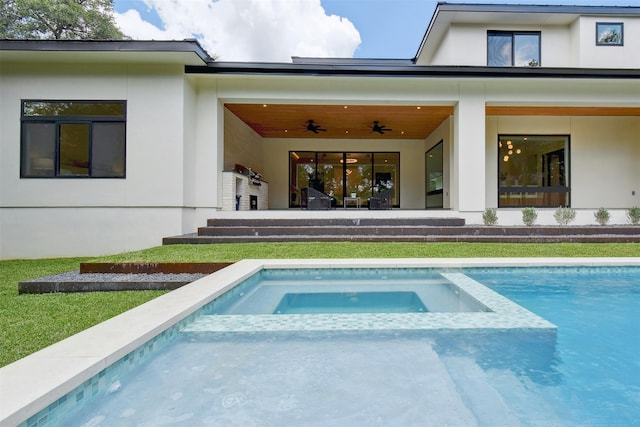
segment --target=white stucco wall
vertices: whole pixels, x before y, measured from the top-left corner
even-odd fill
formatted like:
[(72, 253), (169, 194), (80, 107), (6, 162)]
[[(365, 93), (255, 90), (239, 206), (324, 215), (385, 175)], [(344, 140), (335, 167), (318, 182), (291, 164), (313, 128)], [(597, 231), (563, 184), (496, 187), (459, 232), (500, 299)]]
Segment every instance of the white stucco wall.
[[(0, 86), (0, 113), (3, 117), (0, 146), (0, 191), (0, 207), (2, 211), (0, 222), (0, 258), (9, 258), (80, 255), (94, 255), (159, 245), (163, 236), (179, 234), (182, 230), (183, 182), (184, 169), (182, 140), (185, 136), (183, 122), (183, 99), (184, 87), (183, 66), (106, 64), (8, 64), (2, 66), (2, 80)], [(63, 100), (127, 100), (126, 179), (20, 179), (20, 109), (22, 99)]]
[(572, 117), (570, 121), (571, 126), (572, 206), (579, 208), (627, 208), (640, 205), (640, 165), (638, 161), (640, 154), (640, 117)]
[(541, 66), (551, 67), (570, 66), (570, 52), (571, 34), (568, 26), (554, 26), (519, 25), (455, 24), (448, 29), (430, 63), (425, 57), (418, 60), (419, 65), (454, 65), (487, 66), (487, 31), (541, 31)]
[(497, 148), (498, 134), (566, 135), (570, 137), (569, 167), (571, 192), (571, 207), (578, 209), (596, 209), (603, 207), (610, 209), (624, 209), (640, 204), (640, 170), (638, 163), (640, 152), (640, 117), (583, 117), (568, 116), (558, 117), (536, 116), (491, 116), (486, 119), (487, 180), (486, 185), (487, 207), (497, 207)]
[(476, 82), (460, 82), (460, 98), (454, 112), (454, 125), (452, 167), (454, 171), (451, 184), (451, 207), (456, 210), (467, 212), (479, 212), (484, 210), (486, 189), (485, 184), (485, 145), (482, 137), (485, 133), (485, 89), (483, 84)]
[(224, 170), (229, 171), (234, 169), (235, 164), (240, 164), (262, 174), (265, 181), (269, 181), (269, 176), (265, 174), (263, 160), (263, 144), (262, 137), (245, 124), (236, 116), (225, 108), (224, 114), (225, 118), (224, 143)]
[[(532, 25), (522, 21), (512, 24), (507, 23), (485, 24), (453, 24), (449, 27), (431, 58), (421, 57), (416, 61), (420, 65), (452, 65), (487, 66), (487, 31), (541, 31), (541, 66), (546, 67), (624, 68), (640, 68), (640, 18), (626, 18), (587, 16), (583, 16), (566, 25)], [(595, 46), (595, 22), (624, 22), (624, 46)]]
[[(622, 19), (613, 17), (584, 16), (579, 19), (577, 32), (579, 32), (580, 38), (578, 43), (579, 49), (577, 50), (579, 58), (576, 66), (582, 67), (605, 68), (640, 68), (640, 18), (632, 18), (626, 17)], [(600, 46), (596, 45), (596, 22), (620, 22), (624, 24), (624, 46)]]

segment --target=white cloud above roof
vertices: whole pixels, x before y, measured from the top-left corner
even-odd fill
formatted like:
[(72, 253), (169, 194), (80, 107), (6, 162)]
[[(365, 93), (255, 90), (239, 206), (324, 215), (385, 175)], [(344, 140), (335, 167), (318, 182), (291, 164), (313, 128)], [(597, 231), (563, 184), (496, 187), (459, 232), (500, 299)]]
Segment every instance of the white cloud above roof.
[(327, 15), (319, 0), (149, 0), (144, 0), (147, 6), (154, 9), (164, 25), (162, 29), (144, 20), (138, 11), (132, 9), (122, 13), (116, 13), (116, 22), (123, 32), (131, 38), (141, 40), (170, 40), (190, 38), (197, 38), (208, 52), (221, 61), (276, 62), (290, 62), (292, 56), (320, 57), (352, 57), (361, 40), (359, 32), (348, 18), (331, 15)]

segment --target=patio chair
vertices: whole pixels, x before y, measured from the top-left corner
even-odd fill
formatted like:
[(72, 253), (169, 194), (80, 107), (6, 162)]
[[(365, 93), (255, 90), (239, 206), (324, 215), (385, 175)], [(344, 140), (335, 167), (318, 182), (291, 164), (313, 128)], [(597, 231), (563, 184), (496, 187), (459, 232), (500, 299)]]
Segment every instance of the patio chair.
[(332, 206), (332, 197), (311, 187), (307, 187), (302, 189), (304, 195), (303, 199), (306, 200), (306, 208), (310, 210), (330, 209)]
[(392, 205), (391, 204), (391, 190), (385, 190), (375, 194), (370, 198), (368, 200), (368, 208), (371, 210), (382, 210), (391, 209)]

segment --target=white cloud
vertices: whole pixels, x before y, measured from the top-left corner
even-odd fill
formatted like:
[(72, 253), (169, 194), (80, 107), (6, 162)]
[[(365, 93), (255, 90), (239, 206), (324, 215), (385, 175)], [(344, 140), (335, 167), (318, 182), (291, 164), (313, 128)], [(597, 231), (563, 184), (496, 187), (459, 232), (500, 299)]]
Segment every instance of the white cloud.
[(164, 24), (163, 30), (143, 20), (137, 11), (132, 10), (116, 15), (116, 21), (124, 33), (134, 39), (170, 39), (198, 38), (207, 51), (222, 61), (290, 62), (292, 56), (325, 57), (352, 57), (361, 40), (359, 32), (347, 18), (326, 14), (319, 0), (145, 0), (145, 4), (156, 11)]

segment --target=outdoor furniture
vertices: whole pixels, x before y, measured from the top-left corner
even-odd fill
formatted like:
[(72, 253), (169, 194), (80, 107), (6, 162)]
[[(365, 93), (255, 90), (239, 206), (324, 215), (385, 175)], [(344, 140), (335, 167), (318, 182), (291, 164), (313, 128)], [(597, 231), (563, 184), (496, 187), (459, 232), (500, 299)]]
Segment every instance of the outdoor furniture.
[(380, 210), (391, 209), (392, 205), (391, 204), (391, 190), (385, 190), (374, 194), (368, 201), (368, 208), (372, 210)]
[(361, 207), (361, 198), (359, 197), (344, 197), (343, 200), (343, 206), (346, 210), (348, 203), (353, 202), (355, 203), (357, 209)]
[(332, 206), (332, 197), (311, 187), (307, 187), (302, 189), (304, 196), (305, 204), (307, 209), (311, 210), (330, 209)]

